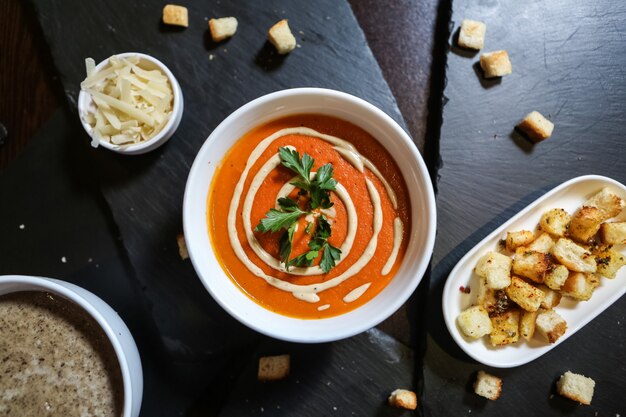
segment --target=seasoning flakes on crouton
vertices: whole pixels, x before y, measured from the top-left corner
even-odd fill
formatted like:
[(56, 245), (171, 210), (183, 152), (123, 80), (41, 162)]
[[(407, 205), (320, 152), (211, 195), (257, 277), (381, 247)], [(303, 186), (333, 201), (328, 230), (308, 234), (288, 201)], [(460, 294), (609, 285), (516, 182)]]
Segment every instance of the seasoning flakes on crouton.
[(554, 265), (546, 274), (544, 278), (544, 284), (549, 288), (555, 290), (560, 290), (563, 285), (566, 281), (569, 276), (569, 270), (563, 265)]
[(592, 254), (584, 248), (578, 245), (574, 242), (565, 238), (560, 238), (552, 248), (551, 253), (561, 264), (566, 266), (570, 270), (580, 272), (595, 273), (597, 269), (596, 261)]
[(567, 328), (567, 323), (560, 315), (553, 310), (539, 310), (536, 320), (536, 332), (541, 335), (544, 339), (550, 343), (555, 343), (565, 332)]
[(544, 281), (545, 276), (552, 266), (552, 260), (550, 255), (532, 250), (522, 247), (516, 249), (515, 258), (512, 263), (512, 270), (513, 274), (528, 278), (535, 282), (540, 283)]
[(282, 355), (261, 357), (259, 360), (258, 375), (258, 380), (263, 382), (268, 381), (275, 381), (284, 379), (289, 375), (290, 369), (290, 355), (286, 354)]
[(475, 268), (475, 272), (480, 276), (486, 278), (487, 286), (493, 289), (503, 289), (510, 285), (510, 272), (512, 260), (508, 256), (492, 251), (484, 255), (478, 262)]
[(471, 49), (478, 50), (483, 49), (486, 30), (486, 26), (483, 22), (466, 19), (464, 19), (461, 23), (458, 40), (458, 45), (461, 47)]
[(543, 115), (536, 111), (533, 111), (527, 115), (517, 126), (529, 139), (536, 143), (544, 140), (550, 137), (554, 129), (554, 124), (544, 117)]
[(612, 279), (614, 279), (618, 270), (626, 264), (626, 256), (619, 252), (611, 248), (611, 246), (603, 246), (593, 251), (597, 266), (597, 273), (602, 276)]
[(474, 384), (474, 390), (477, 395), (481, 396), (494, 401), (500, 397), (502, 389), (502, 380), (495, 376), (487, 373), (481, 370), (477, 373), (477, 378)]
[(519, 327), (519, 332), (521, 337), (528, 341), (532, 339), (534, 335), (535, 331), (536, 323), (536, 319), (539, 311), (522, 311), (521, 313)]
[(603, 223), (600, 228), (600, 236), (603, 243), (611, 245), (618, 244), (626, 244), (626, 222), (615, 222), (613, 223)]
[(499, 315), (492, 316), (491, 319), (493, 329), (490, 335), (490, 341), (493, 346), (500, 346), (514, 343), (518, 341), (519, 337), (519, 325), (520, 311), (517, 309), (510, 309)]
[(511, 278), (511, 285), (505, 290), (508, 297), (523, 309), (527, 311), (537, 311), (544, 300), (545, 296), (544, 292), (532, 285), (515, 276)]
[(507, 251), (514, 252), (518, 247), (522, 246), (526, 246), (532, 243), (535, 239), (535, 235), (532, 231), (526, 230), (520, 230), (522, 231), (507, 232), (505, 243)]
[(163, 23), (165, 24), (184, 27), (188, 27), (188, 12), (187, 8), (182, 6), (171, 4), (167, 4), (163, 10)]
[(564, 284), (561, 289), (561, 294), (582, 301), (586, 301), (590, 299), (595, 289), (600, 283), (599, 277), (594, 274), (577, 272), (570, 272), (570, 275)]
[(482, 54), (480, 58), (480, 65), (484, 72), (484, 77), (487, 78), (501, 77), (512, 73), (512, 66), (508, 54), (505, 50), (496, 51)]
[(578, 374), (567, 371), (560, 378), (557, 382), (557, 390), (560, 395), (585, 405), (590, 405), (593, 397), (595, 386), (595, 381), (591, 378)]
[(602, 223), (618, 215), (624, 207), (625, 203), (621, 198), (607, 187), (606, 187), (586, 201), (582, 206), (574, 215), (570, 223), (569, 234), (573, 239), (586, 244), (597, 233), (600, 228)]
[(479, 338), (492, 332), (492, 323), (489, 317), (487, 310), (481, 306), (472, 306), (461, 313), (457, 318), (457, 322), (463, 334), (471, 338)]
[(210, 30), (211, 36), (214, 42), (220, 42), (225, 39), (232, 37), (236, 32), (238, 25), (238, 20), (234, 17), (225, 17), (221, 18), (214, 18), (210, 19), (208, 24)]
[(289, 27), (287, 19), (283, 19), (270, 28), (268, 35), (270, 41), (274, 46), (279, 54), (283, 55), (288, 53), (294, 50), (296, 46), (296, 40), (291, 31)]
[(563, 208), (556, 208), (548, 211), (543, 214), (540, 220), (540, 229), (554, 236), (560, 237), (564, 237), (569, 227), (571, 216)]
[(415, 410), (417, 407), (417, 397), (415, 393), (409, 390), (403, 389), (397, 389), (392, 392), (388, 398), (388, 404), (393, 407), (406, 409), (411, 410)]

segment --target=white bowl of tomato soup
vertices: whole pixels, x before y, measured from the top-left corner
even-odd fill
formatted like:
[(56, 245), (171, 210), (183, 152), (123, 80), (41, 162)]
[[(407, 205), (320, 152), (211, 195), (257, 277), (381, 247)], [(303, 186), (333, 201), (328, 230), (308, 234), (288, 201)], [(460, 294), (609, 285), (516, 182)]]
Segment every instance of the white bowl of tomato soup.
[(433, 189), (424, 161), (407, 133), (389, 116), (368, 102), (343, 92), (317, 88), (300, 88), (280, 91), (253, 100), (230, 115), (213, 131), (198, 153), (190, 172), (185, 192), (183, 214), (185, 237), (192, 263), (203, 284), (216, 301), (235, 318), (259, 332), (283, 340), (308, 343), (332, 341), (355, 335), (376, 325), (394, 313), (411, 295), (421, 280), (431, 258), (436, 228), (436, 213)]

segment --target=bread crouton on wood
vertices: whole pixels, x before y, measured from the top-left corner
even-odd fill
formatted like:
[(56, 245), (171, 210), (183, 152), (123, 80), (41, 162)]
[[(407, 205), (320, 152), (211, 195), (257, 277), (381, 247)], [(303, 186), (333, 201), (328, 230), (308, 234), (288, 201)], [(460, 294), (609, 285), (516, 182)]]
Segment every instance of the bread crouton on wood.
[(418, 404), (417, 401), (417, 397), (415, 393), (409, 390), (403, 389), (397, 389), (392, 392), (388, 398), (388, 404), (393, 407), (406, 409), (411, 410), (415, 410)]
[(600, 228), (600, 236), (603, 243), (612, 245), (617, 244), (626, 244), (626, 222), (615, 222), (613, 223), (603, 223)]
[(536, 320), (536, 332), (542, 336), (546, 340), (550, 343), (554, 343), (566, 332), (567, 324), (565, 320), (557, 313), (553, 310), (539, 310)]
[(522, 246), (526, 246), (530, 244), (535, 240), (535, 235), (532, 231), (526, 230), (520, 230), (522, 231), (508, 232), (505, 241), (507, 251), (514, 252), (518, 247)]
[(537, 311), (539, 308), (545, 297), (544, 292), (532, 285), (517, 277), (513, 276), (511, 279), (511, 285), (505, 290), (508, 297), (523, 309), (527, 311)]
[(284, 354), (285, 355), (269, 356), (259, 358), (258, 377), (258, 381), (275, 381), (283, 379), (289, 375), (290, 369), (290, 355)]
[(561, 208), (556, 208), (548, 211), (543, 214), (540, 220), (540, 229), (554, 236), (560, 237), (564, 237), (569, 227), (571, 217), (569, 213)]
[(577, 374), (567, 371), (560, 378), (557, 382), (557, 390), (560, 395), (585, 405), (590, 405), (593, 397), (595, 386), (595, 382), (592, 378), (586, 377), (583, 375)]
[(597, 266), (597, 274), (611, 279), (615, 278), (616, 274), (620, 268), (626, 265), (626, 256), (619, 252), (611, 248), (611, 246), (602, 246), (593, 251)]
[(572, 271), (594, 273), (597, 269), (596, 261), (592, 254), (586, 249), (578, 245), (574, 242), (565, 238), (560, 238), (552, 248), (550, 253), (562, 264)]
[(527, 115), (517, 126), (529, 139), (536, 143), (544, 140), (548, 138), (552, 135), (554, 128), (554, 124), (543, 116), (542, 114), (536, 111), (533, 111)]
[(490, 335), (490, 341), (493, 346), (500, 346), (514, 343), (519, 340), (519, 325), (520, 311), (516, 308), (508, 310), (501, 314), (492, 316), (491, 319), (493, 329)]
[(590, 299), (595, 289), (600, 283), (599, 277), (591, 273), (571, 272), (568, 278), (561, 289), (561, 294), (581, 301), (585, 301)]
[(478, 395), (494, 401), (500, 397), (502, 389), (502, 380), (495, 376), (487, 373), (482, 370), (478, 372), (476, 380), (473, 387), (476, 394)]
[(493, 251), (484, 255), (478, 262), (475, 268), (475, 272), (480, 276), (486, 278), (487, 286), (493, 289), (502, 289), (510, 285), (510, 272), (512, 259), (507, 256)]
[(538, 252), (521, 247), (516, 250), (515, 257), (512, 264), (512, 270), (513, 274), (528, 278), (535, 282), (539, 283), (543, 282), (546, 274), (550, 269), (552, 265), (552, 260), (549, 254)]
[(489, 317), (487, 310), (481, 306), (472, 306), (462, 312), (457, 318), (457, 323), (463, 334), (471, 338), (479, 338), (492, 332), (492, 323)]

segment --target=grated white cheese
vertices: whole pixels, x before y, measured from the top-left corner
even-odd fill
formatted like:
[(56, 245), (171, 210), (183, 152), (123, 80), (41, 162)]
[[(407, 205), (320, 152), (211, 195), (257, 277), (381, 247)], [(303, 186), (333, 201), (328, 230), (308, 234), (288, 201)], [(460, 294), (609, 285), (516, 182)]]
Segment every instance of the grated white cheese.
[(90, 95), (95, 106), (95, 112), (86, 114), (83, 119), (92, 127), (92, 146), (96, 147), (101, 139), (116, 145), (129, 145), (148, 140), (159, 133), (172, 116), (173, 98), (172, 86), (163, 72), (158, 69), (146, 69), (137, 57), (124, 58), (113, 56), (108, 60), (108, 66), (96, 72), (94, 60), (88, 57), (85, 61), (87, 76), (81, 84), (81, 89)]

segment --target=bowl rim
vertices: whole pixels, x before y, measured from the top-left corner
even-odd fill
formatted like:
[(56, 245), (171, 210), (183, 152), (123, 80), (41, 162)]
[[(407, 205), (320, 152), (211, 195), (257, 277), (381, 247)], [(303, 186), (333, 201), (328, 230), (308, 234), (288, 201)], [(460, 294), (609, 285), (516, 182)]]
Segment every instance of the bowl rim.
[[(34, 290), (49, 291), (70, 301), (76, 304), (80, 307), (95, 320), (106, 335), (112, 346), (119, 364), (120, 369), (122, 376), (123, 390), (124, 396), (122, 413), (123, 417), (129, 417), (133, 415), (133, 399), (132, 380), (130, 372), (130, 366), (123, 348), (116, 332), (108, 321), (100, 311), (88, 300), (81, 294), (73, 289), (75, 287), (90, 294), (95, 297), (111, 309), (116, 314), (114, 310), (102, 299), (90, 291), (69, 282), (45, 277), (18, 275), (0, 275), (0, 287), (9, 284), (14, 284), (27, 286)], [(2, 295), (22, 291), (29, 291), (29, 289), (21, 288), (2, 293)]]
[[(212, 131), (199, 150), (191, 167), (186, 186), (183, 202), (183, 227), (191, 261), (200, 281), (217, 303), (233, 317), (246, 326), (263, 334), (286, 341), (304, 343), (319, 343), (339, 340), (356, 335), (377, 325), (399, 309), (413, 293), (423, 278), (432, 256), (436, 231), (436, 205), (431, 178), (425, 163), (415, 144), (401, 126), (387, 114), (372, 104), (353, 95), (332, 89), (307, 87), (281, 90), (257, 98), (243, 105), (229, 115)], [(406, 280), (406, 290), (402, 292), (402, 296), (388, 302), (383, 310), (373, 315), (371, 320), (367, 320), (337, 334), (325, 335), (317, 335), (305, 338), (283, 333), (276, 328), (266, 327), (253, 321), (222, 299), (220, 293), (215, 291), (201, 272), (194, 245), (189, 243), (192, 209), (190, 200), (193, 187), (202, 165), (206, 162), (204, 156), (208, 154), (208, 150), (225, 129), (247, 113), (259, 107), (297, 95), (317, 96), (322, 99), (334, 99), (350, 103), (378, 116), (394, 133), (394, 140), (399, 140), (411, 152), (411, 164), (415, 163), (424, 192), (423, 199), (427, 212), (426, 217), (429, 221), (427, 225), (423, 245), (422, 257), (415, 272)], [(320, 319), (301, 319), (272, 312), (252, 300), (258, 307), (286, 320), (302, 323), (311, 322), (323, 322), (340, 320), (372, 303), (380, 294), (367, 303), (349, 312), (336, 316)], [(220, 264), (219, 268), (232, 285), (236, 286)], [(235, 288), (247, 297), (240, 288)], [(296, 114), (305, 112), (293, 112)]]
[[(152, 63), (158, 67), (164, 73), (168, 79), (172, 88), (173, 94), (172, 114), (169, 120), (155, 136), (146, 141), (128, 145), (116, 145), (101, 139), (98, 140), (99, 145), (109, 150), (123, 154), (141, 154), (149, 151), (155, 149), (169, 140), (178, 126), (182, 117), (183, 107), (183, 97), (181, 88), (176, 78), (167, 66), (158, 59), (150, 55), (138, 52), (125, 52), (112, 55), (101, 61), (95, 67), (95, 72), (99, 71), (108, 65), (110, 58), (115, 57), (119, 57), (123, 58), (135, 56)], [(91, 101), (90, 95), (81, 89), (78, 96), (77, 105), (79, 117), (82, 126), (89, 136), (93, 138), (92, 128), (85, 120), (83, 116), (87, 113), (86, 104)]]

